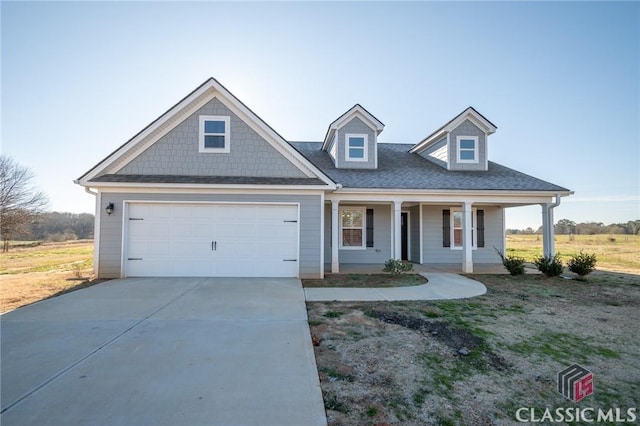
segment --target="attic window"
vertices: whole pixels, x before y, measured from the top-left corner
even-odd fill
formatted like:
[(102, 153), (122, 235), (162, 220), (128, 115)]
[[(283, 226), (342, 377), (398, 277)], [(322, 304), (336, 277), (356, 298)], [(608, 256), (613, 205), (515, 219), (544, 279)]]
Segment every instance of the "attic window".
[(199, 116), (199, 152), (204, 153), (230, 153), (230, 116)]
[(345, 146), (346, 151), (345, 156), (345, 161), (361, 161), (365, 162), (368, 161), (368, 134), (346, 134), (345, 137), (346, 141)]
[(478, 163), (478, 136), (457, 136), (457, 159), (458, 163)]

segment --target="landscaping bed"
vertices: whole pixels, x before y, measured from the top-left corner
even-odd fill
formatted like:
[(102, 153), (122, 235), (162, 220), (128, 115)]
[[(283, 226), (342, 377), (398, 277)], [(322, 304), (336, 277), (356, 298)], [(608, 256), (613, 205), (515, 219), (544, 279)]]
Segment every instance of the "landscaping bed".
[[(636, 275), (594, 272), (586, 282), (532, 275), (513, 277), (506, 275), (469, 275), (487, 286), (487, 294), (471, 299), (426, 302), (316, 302), (307, 304), (310, 326), (329, 425), (373, 424), (442, 425), (452, 424), (481, 425), (515, 424), (517, 408), (531, 407), (541, 416), (545, 408), (571, 407), (622, 408), (636, 407), (640, 389), (640, 277)], [(577, 403), (568, 400), (557, 391), (556, 374), (575, 363), (594, 373), (594, 393)]]
[(372, 288), (395, 287), (420, 285), (425, 284), (428, 280), (424, 277), (418, 274), (403, 274), (399, 275), (389, 274), (326, 274), (324, 279), (302, 279), (302, 283), (303, 287), (334, 287), (357, 288)]

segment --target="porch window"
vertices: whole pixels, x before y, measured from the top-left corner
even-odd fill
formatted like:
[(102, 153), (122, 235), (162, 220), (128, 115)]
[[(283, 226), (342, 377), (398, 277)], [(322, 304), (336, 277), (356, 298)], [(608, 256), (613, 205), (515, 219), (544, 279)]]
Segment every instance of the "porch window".
[(345, 249), (362, 249), (366, 248), (365, 243), (366, 221), (366, 209), (363, 207), (346, 207), (340, 209), (340, 232), (341, 236), (340, 241), (340, 248)]
[[(452, 210), (443, 210), (443, 247), (449, 247), (452, 249), (463, 249), (464, 223), (464, 214), (462, 210), (450, 209)], [(478, 209), (472, 209), (472, 214), (471, 218), (472, 224), (472, 230), (471, 234), (472, 242), (472, 248), (484, 247), (485, 242), (484, 233), (484, 210)]]

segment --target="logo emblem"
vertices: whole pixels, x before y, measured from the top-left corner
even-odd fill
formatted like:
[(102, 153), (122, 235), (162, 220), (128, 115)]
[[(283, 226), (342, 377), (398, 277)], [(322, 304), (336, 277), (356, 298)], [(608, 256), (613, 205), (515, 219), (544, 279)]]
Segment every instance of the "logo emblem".
[(558, 373), (558, 392), (573, 402), (577, 402), (592, 394), (594, 390), (593, 373), (577, 364), (573, 364), (573, 365), (563, 370)]

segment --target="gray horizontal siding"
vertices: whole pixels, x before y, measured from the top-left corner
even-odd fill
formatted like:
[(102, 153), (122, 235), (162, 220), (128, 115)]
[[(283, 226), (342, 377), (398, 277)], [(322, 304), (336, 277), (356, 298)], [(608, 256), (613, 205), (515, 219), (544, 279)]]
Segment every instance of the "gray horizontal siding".
[(449, 160), (448, 153), (447, 138), (445, 137), (440, 140), (423, 151), (419, 153), (422, 157), (442, 167), (447, 167), (447, 161)]
[[(230, 110), (219, 99), (213, 99), (157, 141), (128, 164), (119, 170), (117, 174), (142, 175), (234, 176), (257, 177), (285, 177), (302, 178), (306, 177), (301, 171)], [(218, 115), (230, 117), (230, 153), (199, 153), (199, 115)]]
[[(423, 240), (423, 264), (451, 263), (461, 263), (463, 259), (463, 250), (453, 250), (448, 247), (443, 247), (442, 210), (450, 208), (446, 206), (422, 206)], [(500, 259), (493, 248), (495, 247), (504, 252), (504, 242), (503, 238), (504, 218), (503, 209), (498, 207), (488, 206), (480, 206), (476, 207), (485, 211), (485, 247), (474, 250), (472, 254), (474, 263), (500, 263)]]
[[(371, 263), (382, 264), (391, 258), (391, 207), (387, 205), (356, 205), (359, 207), (374, 208), (374, 247), (368, 247), (363, 250), (339, 250), (339, 263)], [(331, 204), (325, 204), (325, 263), (331, 263), (331, 248), (333, 243), (331, 239)]]
[(319, 277), (322, 267), (320, 258), (321, 252), (321, 200), (320, 195), (294, 195), (262, 194), (255, 195), (239, 194), (151, 194), (129, 193), (103, 193), (100, 209), (104, 213), (107, 204), (113, 202), (116, 207), (114, 213), (109, 216), (103, 213), (100, 222), (99, 272), (100, 278), (115, 278), (120, 277), (122, 252), (122, 214), (124, 201), (161, 201), (200, 202), (204, 201), (231, 202), (260, 202), (289, 203), (294, 202), (300, 204), (300, 238), (299, 269), (300, 277)]

